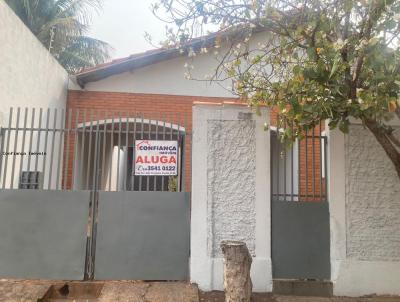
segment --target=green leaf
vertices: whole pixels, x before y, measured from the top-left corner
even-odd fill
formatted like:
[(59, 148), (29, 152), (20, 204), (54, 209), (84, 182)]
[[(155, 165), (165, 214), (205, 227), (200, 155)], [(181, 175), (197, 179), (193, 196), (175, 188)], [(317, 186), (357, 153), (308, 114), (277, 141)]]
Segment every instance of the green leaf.
[(337, 70), (339, 66), (340, 60), (341, 62), (341, 58), (340, 54), (337, 54), (334, 59), (333, 65), (330, 73), (329, 78), (331, 78)]
[(341, 120), (339, 124), (339, 128), (343, 133), (347, 134), (349, 131), (349, 120), (345, 119), (343, 120)]
[(328, 124), (329, 129), (331, 130), (335, 129), (339, 121), (340, 120), (331, 120)]

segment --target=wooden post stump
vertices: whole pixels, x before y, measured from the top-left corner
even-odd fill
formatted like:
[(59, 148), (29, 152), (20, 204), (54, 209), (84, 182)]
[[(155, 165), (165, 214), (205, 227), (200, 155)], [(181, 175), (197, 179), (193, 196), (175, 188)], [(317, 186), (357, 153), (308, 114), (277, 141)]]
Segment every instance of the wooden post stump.
[(250, 276), (250, 271), (252, 260), (251, 256), (245, 243), (238, 241), (221, 241), (221, 248), (224, 255), (224, 280), (225, 302), (251, 302), (252, 284)]

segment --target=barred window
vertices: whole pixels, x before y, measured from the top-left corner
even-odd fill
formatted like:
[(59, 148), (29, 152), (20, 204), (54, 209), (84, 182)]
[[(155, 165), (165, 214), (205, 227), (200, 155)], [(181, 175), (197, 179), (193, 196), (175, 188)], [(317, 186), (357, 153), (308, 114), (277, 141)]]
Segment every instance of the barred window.
[(40, 189), (41, 187), (41, 172), (37, 171), (22, 171), (21, 173), (19, 187), (21, 189)]

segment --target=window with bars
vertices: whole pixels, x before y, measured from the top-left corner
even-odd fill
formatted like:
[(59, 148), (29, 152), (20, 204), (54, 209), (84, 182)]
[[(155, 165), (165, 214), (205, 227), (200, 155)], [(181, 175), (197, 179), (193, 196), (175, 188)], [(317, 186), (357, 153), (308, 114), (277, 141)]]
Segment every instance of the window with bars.
[(40, 189), (42, 188), (41, 183), (42, 185), (41, 176), (41, 172), (35, 171), (22, 171), (21, 173), (19, 187), (21, 189)]

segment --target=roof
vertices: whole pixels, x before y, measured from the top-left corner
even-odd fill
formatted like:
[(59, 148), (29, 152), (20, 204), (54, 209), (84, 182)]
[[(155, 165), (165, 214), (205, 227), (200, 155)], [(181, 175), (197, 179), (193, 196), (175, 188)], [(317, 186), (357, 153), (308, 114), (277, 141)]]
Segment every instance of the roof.
[(75, 75), (77, 82), (83, 89), (86, 83), (97, 81), (113, 75), (140, 68), (163, 61), (179, 57), (187, 54), (190, 49), (197, 50), (204, 47), (209, 47), (214, 45), (216, 38), (223, 39), (231, 36), (239, 31), (230, 29), (231, 30), (221, 31), (205, 36), (193, 39), (182, 48), (165, 48), (155, 49), (136, 54), (123, 58), (116, 59), (110, 62), (98, 65), (92, 68), (87, 69)]

